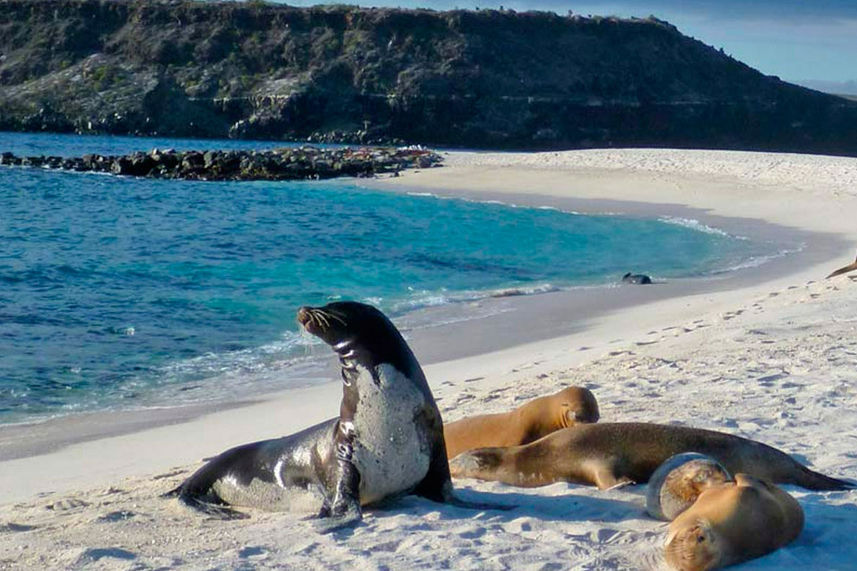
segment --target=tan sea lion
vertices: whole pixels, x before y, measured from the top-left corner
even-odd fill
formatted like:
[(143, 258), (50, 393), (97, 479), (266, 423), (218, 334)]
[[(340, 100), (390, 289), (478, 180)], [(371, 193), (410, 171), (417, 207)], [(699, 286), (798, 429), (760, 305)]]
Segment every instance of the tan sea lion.
[(552, 395), (534, 399), (509, 412), (468, 417), (444, 425), (444, 436), (446, 444), (447, 456), (451, 458), (467, 450), (491, 446), (512, 446), (530, 443), (554, 431), (581, 423), (595, 423), (600, 416), (595, 396), (587, 388), (572, 386)]
[(737, 474), (734, 482), (713, 487), (703, 492), (692, 506), (676, 518), (670, 525), (665, 547), (667, 564), (680, 571), (706, 571), (741, 562), (767, 554), (789, 543), (798, 537), (804, 526), (804, 513), (797, 501), (786, 492), (767, 482), (744, 474)]
[(601, 490), (626, 484), (646, 482), (660, 464), (672, 456), (687, 452), (695, 452), (709, 456), (719, 462), (732, 474), (742, 472), (774, 482), (796, 485), (815, 490), (837, 490), (853, 488), (856, 484), (819, 474), (801, 465), (787, 454), (764, 444), (729, 434), (689, 427), (643, 423), (603, 423), (581, 425), (559, 430), (525, 446), (483, 448), (463, 453), (450, 461), (450, 469), (453, 476), (499, 481), (522, 487), (537, 487), (561, 481), (587, 485), (597, 485)]
[(834, 271), (826, 277), (829, 278), (833, 277), (853, 271), (857, 270), (857, 260), (856, 258), (854, 263), (853, 263), (838, 269)]
[(732, 480), (727, 470), (714, 459), (698, 453), (683, 453), (671, 457), (658, 467), (649, 479), (646, 494), (646, 510), (653, 518), (670, 521), (693, 504), (702, 492), (711, 487), (720, 485)]

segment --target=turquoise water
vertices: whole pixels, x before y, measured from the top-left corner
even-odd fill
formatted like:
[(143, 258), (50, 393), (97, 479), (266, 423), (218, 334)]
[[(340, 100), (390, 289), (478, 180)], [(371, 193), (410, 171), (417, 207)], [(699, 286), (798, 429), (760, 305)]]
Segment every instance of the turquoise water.
[[(311, 339), (299, 334), (294, 317), (298, 306), (343, 299), (369, 300), (394, 316), (425, 306), (459, 303), (463, 318), (468, 314), (463, 300), (479, 299), (510, 287), (529, 293), (583, 285), (610, 285), (627, 270), (644, 271), (659, 279), (702, 276), (736, 266), (765, 253), (765, 246), (692, 224), (606, 216), (583, 216), (552, 210), (394, 194), (364, 189), (351, 180), (287, 183), (162, 181), (0, 166), (0, 423), (88, 410), (157, 405), (183, 393), (190, 402), (203, 393), (249, 394), (264, 379), (267, 388), (287, 388), (301, 381)], [(250, 147), (247, 142), (190, 141), (10, 134), (0, 133), (0, 151), (30, 154), (122, 153), (155, 147), (194, 148)]]

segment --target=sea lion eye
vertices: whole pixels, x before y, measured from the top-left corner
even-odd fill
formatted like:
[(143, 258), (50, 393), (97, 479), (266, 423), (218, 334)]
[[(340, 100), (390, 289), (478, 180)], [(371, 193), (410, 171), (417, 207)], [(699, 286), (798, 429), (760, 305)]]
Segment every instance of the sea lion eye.
[(697, 537), (697, 543), (702, 543), (705, 541), (705, 537), (701, 535)]

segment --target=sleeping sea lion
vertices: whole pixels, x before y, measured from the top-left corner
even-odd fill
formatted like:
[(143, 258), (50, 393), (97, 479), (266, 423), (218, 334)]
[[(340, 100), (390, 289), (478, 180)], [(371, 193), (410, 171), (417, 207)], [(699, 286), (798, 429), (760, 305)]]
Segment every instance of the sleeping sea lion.
[(798, 537), (804, 526), (804, 513), (797, 501), (786, 492), (767, 482), (744, 474), (736, 474), (735, 481), (710, 488), (703, 492), (692, 506), (678, 516), (670, 525), (665, 547), (665, 554), (668, 564), (678, 571), (706, 571), (741, 562), (767, 554), (789, 543)]
[(598, 421), (599, 413), (597, 402), (592, 392), (585, 388), (573, 386), (552, 395), (534, 399), (509, 412), (468, 417), (444, 425), (444, 434), (448, 458), (452, 458), (462, 452), (472, 449), (491, 446), (509, 446), (527, 444), (557, 430), (581, 423), (593, 423)]
[(856, 484), (822, 475), (801, 465), (787, 454), (764, 444), (729, 434), (689, 427), (643, 423), (600, 423), (579, 425), (557, 431), (527, 445), (502, 448), (483, 448), (466, 452), (452, 459), (449, 465), (454, 476), (499, 481), (522, 487), (537, 487), (560, 481), (597, 486), (602, 490), (626, 484), (646, 482), (659, 465), (672, 456), (686, 452), (695, 452), (712, 457), (731, 473), (742, 472), (777, 483), (794, 484), (811, 490), (839, 490), (853, 488)]
[(666, 521), (672, 521), (679, 514), (692, 505), (703, 491), (711, 487), (733, 480), (727, 470), (714, 459), (697, 453), (683, 453), (671, 457), (658, 467), (649, 479), (646, 491), (646, 510), (652, 517)]

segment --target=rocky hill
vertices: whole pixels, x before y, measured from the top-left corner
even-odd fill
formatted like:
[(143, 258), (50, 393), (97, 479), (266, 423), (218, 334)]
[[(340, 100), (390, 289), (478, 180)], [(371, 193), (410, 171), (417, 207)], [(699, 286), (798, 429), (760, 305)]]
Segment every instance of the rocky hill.
[(585, 18), (537, 12), (393, 10), (335, 6), (300, 8), (257, 2), (217, 2), (126, 0), (1, 0), (0, 5), (0, 129), (189, 136), (368, 142), (397, 140), (438, 145), (508, 148), (565, 148), (595, 146), (680, 146), (807, 151), (857, 155), (857, 103), (785, 83), (760, 73), (656, 19)]

